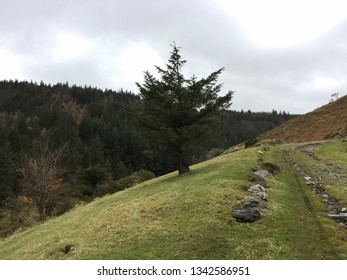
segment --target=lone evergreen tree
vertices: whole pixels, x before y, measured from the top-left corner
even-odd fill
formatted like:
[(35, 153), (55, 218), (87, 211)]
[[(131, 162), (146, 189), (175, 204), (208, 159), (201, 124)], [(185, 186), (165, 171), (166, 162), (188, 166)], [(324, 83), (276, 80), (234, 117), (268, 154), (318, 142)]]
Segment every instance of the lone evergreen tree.
[(185, 154), (189, 146), (198, 144), (206, 137), (209, 132), (207, 126), (211, 121), (215, 121), (213, 117), (222, 109), (227, 109), (231, 104), (231, 100), (233, 95), (233, 91), (229, 91), (226, 95), (222, 96), (218, 95), (223, 85), (216, 82), (224, 67), (210, 74), (207, 78), (203, 78), (199, 80), (194, 76), (187, 80), (182, 73), (182, 68), (187, 61), (181, 59), (180, 52), (180, 48), (173, 44), (173, 49), (165, 69), (155, 66), (160, 78), (158, 79), (147, 71), (144, 74), (144, 85), (136, 83), (139, 89), (141, 100), (134, 111), (135, 118), (145, 129), (144, 135), (158, 145), (174, 152), (176, 156), (179, 175), (183, 175), (190, 170), (185, 158)]

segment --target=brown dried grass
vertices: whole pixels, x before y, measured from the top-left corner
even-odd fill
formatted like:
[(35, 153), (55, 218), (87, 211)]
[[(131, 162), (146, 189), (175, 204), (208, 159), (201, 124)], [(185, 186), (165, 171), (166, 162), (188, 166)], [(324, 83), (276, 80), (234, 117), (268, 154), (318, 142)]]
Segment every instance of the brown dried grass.
[(288, 142), (304, 142), (324, 140), (347, 133), (347, 96), (344, 96), (335, 101), (325, 105), (311, 112), (288, 121), (272, 130), (267, 132), (260, 137), (262, 139), (279, 139)]

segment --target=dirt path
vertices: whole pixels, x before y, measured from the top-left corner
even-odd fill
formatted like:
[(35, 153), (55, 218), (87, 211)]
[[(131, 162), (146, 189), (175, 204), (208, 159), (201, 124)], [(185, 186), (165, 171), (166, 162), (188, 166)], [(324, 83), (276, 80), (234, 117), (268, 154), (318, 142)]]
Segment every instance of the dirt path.
[[(347, 227), (347, 208), (342, 206), (338, 199), (327, 190), (334, 184), (347, 184), (347, 170), (330, 162), (328, 163), (315, 156), (315, 147), (322, 145), (322, 141), (317, 143), (307, 144), (289, 148), (285, 152), (285, 161), (295, 169), (297, 176), (298, 176), (304, 179), (306, 186), (313, 190), (322, 200), (326, 204), (328, 216), (341, 225)], [(290, 149), (300, 153), (306, 154), (307, 161), (314, 162), (304, 168), (301, 164), (292, 160), (290, 156), (291, 154)]]
[[(296, 251), (296, 259), (346, 259), (346, 252), (347, 242), (342, 240), (340, 231), (342, 226), (332, 221), (328, 216), (328, 206), (321, 197), (312, 188), (308, 186), (304, 178), (306, 174), (299, 172), (298, 167), (300, 163), (293, 160), (294, 146), (283, 146), (281, 147), (275, 147), (273, 153), (277, 153), (276, 159), (280, 165), (281, 171), (275, 178), (280, 186), (276, 192), (273, 192), (270, 197), (277, 202), (281, 200), (281, 207), (285, 214), (285, 220), (286, 224), (282, 226), (292, 231), (289, 236)], [(281, 192), (282, 198), (278, 197), (277, 192)], [(346, 237), (346, 229), (342, 235)]]

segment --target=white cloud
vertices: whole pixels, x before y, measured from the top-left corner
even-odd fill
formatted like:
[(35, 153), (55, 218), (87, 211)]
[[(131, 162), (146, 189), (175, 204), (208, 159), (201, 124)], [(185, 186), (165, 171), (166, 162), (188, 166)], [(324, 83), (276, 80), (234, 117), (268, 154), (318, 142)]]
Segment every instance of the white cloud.
[(148, 71), (155, 75), (156, 71), (154, 66), (163, 66), (163, 60), (157, 52), (146, 43), (142, 42), (137, 43), (133, 43), (128, 45), (119, 53), (117, 58), (113, 61), (116, 67), (115, 72), (116, 73), (112, 78), (112, 82), (115, 84), (122, 84), (129, 85), (127, 89), (131, 90), (135, 90), (135, 82), (141, 83), (143, 80), (144, 71)]
[(51, 47), (50, 55), (54, 61), (59, 62), (73, 59), (85, 56), (90, 53), (93, 47), (92, 41), (78, 34), (68, 33), (58, 33), (53, 40), (53, 44)]
[(316, 76), (315, 78), (314, 76), (313, 82), (314, 88), (318, 90), (331, 90), (339, 88), (344, 85), (345, 81), (346, 80), (338, 79), (337, 79), (333, 77), (320, 76)]
[(23, 74), (22, 76), (21, 70), (20, 59), (16, 56), (4, 49), (0, 49), (0, 78), (3, 79), (23, 79)]
[(239, 1), (235, 0), (218, 0), (218, 2), (232, 17), (236, 19), (251, 40), (260, 45), (267, 47), (286, 47), (305, 43), (314, 39), (334, 26), (347, 16), (345, 1), (335, 0), (328, 1), (312, 0), (287, 0), (283, 1), (273, 0), (254, 1), (250, 0)]

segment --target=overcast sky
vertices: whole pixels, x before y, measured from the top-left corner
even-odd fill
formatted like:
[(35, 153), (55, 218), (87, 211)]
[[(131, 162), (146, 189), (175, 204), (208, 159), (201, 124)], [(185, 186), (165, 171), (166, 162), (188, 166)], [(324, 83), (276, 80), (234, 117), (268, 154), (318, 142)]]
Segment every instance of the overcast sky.
[(232, 110), (270, 111), (274, 109), (294, 113), (306, 113), (328, 102), (331, 95), (336, 92), (341, 96), (347, 94), (347, 1), (333, 0), (324, 1), (314, 0), (262, 1), (236, 0), (28, 0), (0, 0), (0, 80), (7, 79), (30, 80), (47, 83), (68, 82), (72, 84), (117, 90), (121, 88), (138, 93), (135, 82), (143, 82), (143, 71), (148, 70), (154, 74), (154, 65), (163, 66), (169, 57), (173, 40), (181, 49), (182, 58), (188, 60), (183, 72), (188, 76), (195, 74), (199, 79), (224, 66), (225, 68), (218, 81), (224, 84), (222, 94), (230, 90), (235, 91)]

